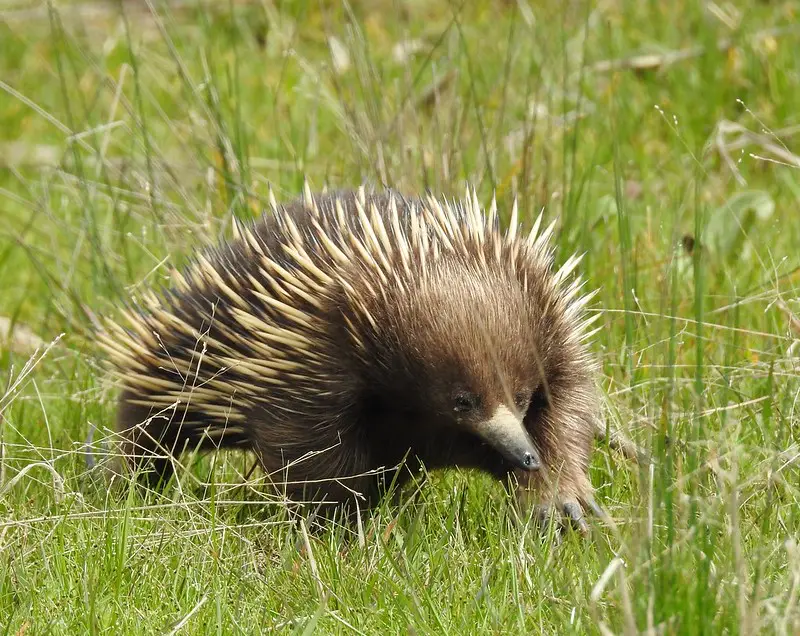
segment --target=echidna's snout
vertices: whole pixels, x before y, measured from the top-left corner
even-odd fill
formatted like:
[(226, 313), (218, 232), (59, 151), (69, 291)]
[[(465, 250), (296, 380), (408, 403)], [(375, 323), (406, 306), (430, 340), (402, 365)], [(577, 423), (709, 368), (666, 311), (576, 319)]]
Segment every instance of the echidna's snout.
[(497, 408), (492, 417), (476, 427), (476, 433), (516, 468), (529, 471), (538, 470), (541, 466), (541, 461), (538, 453), (523, 424), (522, 420), (509, 410), (504, 404)]
[(526, 469), (531, 471), (539, 469), (541, 464), (539, 459), (535, 452), (526, 451), (524, 454), (522, 464), (522, 468)]

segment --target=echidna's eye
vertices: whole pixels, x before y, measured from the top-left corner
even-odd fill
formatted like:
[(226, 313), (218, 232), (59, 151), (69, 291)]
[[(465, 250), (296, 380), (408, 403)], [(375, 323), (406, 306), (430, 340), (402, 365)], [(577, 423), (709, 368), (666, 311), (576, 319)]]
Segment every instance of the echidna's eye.
[(548, 393), (545, 387), (543, 386), (532, 393), (528, 409), (544, 410), (548, 406), (549, 402)]
[(527, 410), (531, 397), (531, 393), (527, 391), (518, 391), (514, 397), (514, 401), (516, 408), (523, 412)]
[(479, 400), (477, 396), (467, 391), (458, 391), (453, 398), (454, 411), (461, 413), (467, 413), (477, 408), (478, 406)]

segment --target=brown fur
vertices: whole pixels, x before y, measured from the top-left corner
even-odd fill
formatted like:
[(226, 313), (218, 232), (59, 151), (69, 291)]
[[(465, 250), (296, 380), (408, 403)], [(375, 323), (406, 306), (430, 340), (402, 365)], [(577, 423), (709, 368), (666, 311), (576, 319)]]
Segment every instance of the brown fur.
[[(405, 480), (420, 462), (430, 469), (458, 466), (481, 469), (503, 479), (515, 473), (523, 496), (532, 491), (536, 502), (583, 503), (592, 498), (588, 469), (597, 405), (592, 358), (574, 336), (576, 324), (553, 291), (548, 259), (525, 256), (493, 228), (485, 240), (468, 242), (449, 251), (431, 230), (425, 263), (416, 253), (406, 269), (398, 249), (388, 250), (383, 268), (356, 253), (345, 262), (337, 262), (321, 244), (312, 219), (344, 245), (356, 237), (369, 244), (357, 219), (355, 192), (316, 196), (317, 216), (301, 199), (278, 209), (253, 226), (251, 238), (236, 238), (187, 268), (171, 290), (128, 316), (141, 328), (108, 332), (109, 347), (117, 346), (117, 368), (125, 383), (117, 422), (133, 467), (154, 467), (156, 477), (168, 477), (172, 466), (168, 457), (146, 460), (148, 451), (178, 455), (183, 448), (236, 446), (254, 449), (267, 473), (291, 499), (318, 498), (340, 503), (361, 492), (361, 510), (379, 501), (385, 480)], [(542, 470), (531, 472), (516, 469), (470, 431), (472, 421), (490, 416), (501, 403), (524, 416), (524, 425), (541, 456)], [(316, 285), (321, 294), (309, 300), (285, 281), (300, 280), (310, 269), (282, 246), (299, 242), (317, 269), (335, 274), (333, 283)], [(411, 233), (413, 208), (427, 203), (386, 192), (366, 194), (367, 213), (373, 204), (384, 220), (390, 218), (390, 196), (395, 198), (403, 234)], [(302, 346), (267, 337), (237, 316), (237, 308), (286, 333), (300, 333)], [(466, 416), (454, 410), (454, 396), (465, 390), (481, 400)], [(259, 364), (272, 365), (272, 356), (289, 364), (274, 379), (259, 380)], [(299, 317), (263, 300), (264, 294), (297, 308)], [(165, 385), (177, 390), (181, 402), (173, 404), (159, 392)], [(264, 266), (266, 257), (279, 264), (289, 276)], [(346, 215), (338, 219), (334, 204), (338, 198)], [(407, 458), (410, 470), (391, 472)], [(240, 360), (253, 361), (248, 371), (236, 362)], [(374, 474), (380, 468), (390, 469), (387, 477)], [(144, 356), (131, 342), (148, 350)], [(166, 322), (165, 313), (180, 321)]]

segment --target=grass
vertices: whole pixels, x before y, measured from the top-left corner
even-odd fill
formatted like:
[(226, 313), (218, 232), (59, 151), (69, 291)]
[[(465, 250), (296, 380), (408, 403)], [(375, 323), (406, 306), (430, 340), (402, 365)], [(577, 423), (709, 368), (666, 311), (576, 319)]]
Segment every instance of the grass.
[[(797, 154), (800, 25), (793, 3), (654, 3), (375, 2), (170, 4), (153, 16), (141, 2), (0, 8), (0, 326), (15, 325), (0, 354), (0, 546), (0, 626), (8, 633), (477, 633), (536, 632), (797, 633), (800, 629), (800, 523), (798, 394), (800, 161)], [(547, 219), (558, 218), (558, 259), (586, 250), (583, 272), (597, 288), (603, 328), (597, 337), (606, 418), (652, 452), (653, 463), (636, 466), (600, 442), (591, 477), (614, 524), (595, 524), (589, 542), (569, 536), (559, 545), (513, 523), (502, 487), (479, 475), (440, 473), (401, 509), (388, 503), (367, 519), (361, 540), (339, 527), (308, 535), (244, 481), (251, 459), (233, 453), (195, 459), (175, 487), (160, 495), (126, 487), (109, 490), (87, 470), (82, 446), (92, 424), (101, 431), (113, 421), (114, 398), (89, 331), (92, 316), (111, 312), (123, 299), (161, 281), (166, 263), (179, 263), (197, 246), (228, 235), (232, 217), (254, 218), (272, 188), (280, 200), (298, 195), (306, 176), (314, 188), (385, 182), (403, 190), (461, 194), (466, 180), (487, 200), (495, 191), (505, 220), (515, 194), (527, 220), (544, 207)]]

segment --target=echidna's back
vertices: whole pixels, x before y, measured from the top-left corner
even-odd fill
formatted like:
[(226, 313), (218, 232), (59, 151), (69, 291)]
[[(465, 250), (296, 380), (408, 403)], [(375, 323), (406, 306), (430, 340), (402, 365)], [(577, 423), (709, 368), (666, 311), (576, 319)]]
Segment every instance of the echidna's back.
[[(252, 429), (270, 421), (281, 423), (300, 403), (304, 412), (338, 408), (331, 400), (350, 389), (336, 379), (345, 375), (343, 356), (332, 351), (342, 336), (333, 336), (342, 303), (340, 287), (329, 282), (348, 264), (335, 258), (336, 247), (367, 241), (362, 216), (376, 213), (386, 218), (392, 200), (402, 232), (407, 230), (413, 201), (391, 192), (340, 191), (299, 199), (272, 209), (249, 228), (239, 227), (235, 239), (201, 252), (180, 271), (173, 272), (174, 284), (159, 297), (148, 294), (134, 311), (127, 312), (128, 329), (116, 325), (101, 338), (124, 383), (117, 423), (125, 438), (124, 453), (129, 456), (155, 452), (163, 456), (178, 454), (181, 450), (226, 445), (250, 446), (259, 440)], [(157, 475), (169, 474), (168, 460), (164, 456), (153, 462)], [(301, 403), (315, 395), (318, 404)]]

